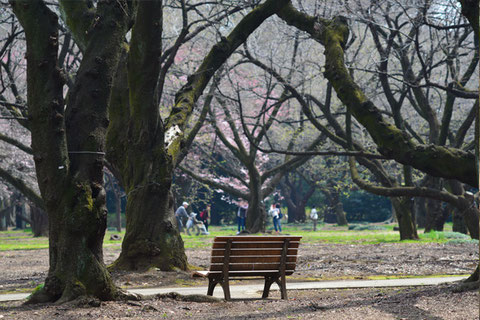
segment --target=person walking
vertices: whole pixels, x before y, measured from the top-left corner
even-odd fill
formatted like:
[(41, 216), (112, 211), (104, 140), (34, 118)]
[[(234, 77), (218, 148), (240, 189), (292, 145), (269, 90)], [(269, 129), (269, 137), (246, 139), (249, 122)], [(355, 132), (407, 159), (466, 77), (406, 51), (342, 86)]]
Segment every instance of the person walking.
[(281, 207), (279, 203), (277, 203), (277, 204), (273, 206), (272, 214), (274, 227), (276, 232), (277, 233), (282, 232), (281, 221), (282, 217), (283, 219), (283, 215), (281, 212)]
[(238, 234), (245, 230), (245, 225), (246, 217), (248, 206), (249, 205), (244, 202), (243, 202), (239, 204), (239, 208), (237, 212), (237, 218), (238, 230), (237, 234)]
[(317, 227), (318, 215), (315, 205), (314, 207), (313, 205), (310, 214), (310, 218), (312, 219), (313, 223), (313, 231), (316, 231)]
[(183, 218), (187, 218), (188, 219), (190, 217), (187, 212), (186, 209), (187, 209), (189, 204), (187, 202), (183, 202), (181, 206), (179, 206), (175, 213), (175, 217), (177, 221), (177, 223), (178, 229), (180, 233), (184, 231), (184, 230), (183, 221), (182, 223)]
[(209, 205), (208, 204), (204, 210), (200, 212), (199, 216), (199, 220), (203, 222), (204, 225), (207, 232), (208, 232), (208, 220), (210, 216), (211, 206)]

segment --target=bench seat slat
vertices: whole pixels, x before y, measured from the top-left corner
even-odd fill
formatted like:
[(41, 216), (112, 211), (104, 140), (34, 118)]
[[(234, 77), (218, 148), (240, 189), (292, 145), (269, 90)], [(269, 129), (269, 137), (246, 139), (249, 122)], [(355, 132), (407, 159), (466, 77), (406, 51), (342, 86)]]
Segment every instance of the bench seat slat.
[[(233, 278), (249, 276), (256, 277), (264, 277), (265, 275), (269, 275), (278, 274), (278, 271), (272, 270), (247, 270), (243, 271), (233, 271), (229, 273), (229, 277), (232, 279)], [(206, 277), (220, 275), (223, 273), (220, 271), (196, 271), (192, 273), (192, 276), (197, 277)], [(286, 270), (286, 275), (290, 275), (294, 273), (296, 271), (294, 270)]]
[[(230, 259), (230, 263), (242, 263), (249, 262), (253, 263), (268, 262), (270, 263), (275, 262), (280, 263), (281, 259), (281, 255), (266, 255), (264, 256), (231, 256)], [(211, 259), (211, 263), (223, 263), (223, 257), (221, 256), (213, 256)], [(297, 258), (297, 256), (295, 255), (291, 255), (286, 257), (286, 262), (291, 262), (295, 263)]]
[[(232, 249), (243, 248), (283, 248), (283, 242), (279, 241), (279, 242), (274, 241), (276, 242), (257, 242), (259, 243), (251, 242), (232, 242), (231, 246)], [(214, 242), (213, 246), (211, 247), (214, 249), (224, 249), (226, 244), (227, 243), (221, 242)], [(299, 246), (299, 242), (292, 242), (289, 244), (289, 248), (298, 248)]]
[[(282, 250), (280, 249), (255, 249), (251, 248), (253, 249), (235, 249), (231, 250), (231, 255), (238, 256), (255, 256), (262, 255), (266, 256), (273, 255), (281, 255)], [(224, 255), (225, 250), (219, 249), (216, 249), (212, 250), (212, 257), (216, 256), (223, 257)], [(288, 249), (287, 251), (287, 255), (297, 255), (298, 251), (298, 249)]]
[[(243, 271), (233, 271), (229, 273), (229, 277), (232, 278), (246, 276), (257, 276), (274, 275), (279, 273), (278, 271), (272, 270), (245, 270)], [(223, 273), (220, 271), (209, 271), (207, 276), (219, 276)], [(294, 270), (286, 270), (286, 274), (287, 276), (292, 274), (296, 271)]]
[[(229, 263), (229, 271), (256, 270), (275, 270), (280, 271), (280, 263)], [(223, 264), (211, 264), (210, 269), (212, 271), (221, 271), (223, 267)], [(294, 271), (296, 263), (286, 263), (286, 268)]]
[(299, 236), (284, 236), (278, 235), (280, 236), (234, 236), (236, 237), (228, 236), (216, 236), (214, 240), (217, 242), (217, 241), (221, 241), (225, 242), (230, 239), (232, 239), (236, 242), (245, 241), (282, 241), (286, 239), (288, 239), (293, 242), (294, 241), (299, 241), (303, 237)]

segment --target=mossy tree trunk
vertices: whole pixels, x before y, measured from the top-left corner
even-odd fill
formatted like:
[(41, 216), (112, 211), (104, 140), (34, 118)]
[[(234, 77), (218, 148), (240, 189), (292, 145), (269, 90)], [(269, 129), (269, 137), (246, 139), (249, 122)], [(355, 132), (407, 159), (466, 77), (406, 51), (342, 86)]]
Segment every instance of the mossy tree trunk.
[(125, 53), (126, 65), (121, 65), (118, 72), (115, 89), (113, 93), (110, 112), (111, 118), (107, 142), (109, 162), (114, 166), (127, 193), (126, 226), (126, 234), (123, 242), (121, 255), (112, 267), (131, 270), (144, 269), (155, 266), (163, 270), (170, 270), (174, 267), (186, 270), (187, 264), (183, 243), (177, 228), (174, 216), (174, 206), (171, 190), (173, 172), (185, 154), (201, 124), (195, 125), (193, 130), (186, 132), (187, 124), (196, 103), (214, 74), (228, 58), (264, 20), (273, 15), (283, 1), (275, 1), (269, 0), (244, 17), (229, 35), (214, 45), (194, 74), (188, 77), (187, 84), (177, 92), (174, 105), (170, 114), (163, 123), (160, 117), (155, 89), (159, 78), (162, 23), (162, 1), (139, 1), (137, 15), (129, 51)]
[(414, 218), (412, 215), (413, 210), (412, 209), (413, 204), (411, 199), (408, 197), (391, 197), (392, 204), (395, 210), (396, 217), (399, 225), (400, 240), (410, 240), (419, 239)]
[(466, 234), (468, 234), (468, 230), (463, 217), (458, 209), (453, 206), (449, 204), (448, 204), (446, 208), (452, 215), (452, 231), (461, 233)]
[(472, 239), (479, 239), (479, 231), (480, 211), (478, 207), (475, 203), (473, 195), (469, 194), (465, 192), (464, 185), (459, 182), (455, 180), (448, 181), (448, 186), (454, 194), (462, 195), (459, 202), (455, 206), (457, 215), (463, 218), (466, 227)]
[(90, 30), (91, 40), (84, 54), (78, 73), (76, 84), (69, 94), (69, 100), (66, 110), (63, 98), (63, 78), (57, 64), (58, 42), (58, 18), (42, 1), (11, 1), (14, 12), (25, 31), (27, 46), (27, 81), (29, 114), (31, 118), (32, 146), (39, 185), (49, 218), (49, 242), (50, 266), (44, 287), (32, 295), (30, 302), (68, 301), (83, 295), (91, 295), (104, 300), (115, 299), (123, 294), (115, 287), (103, 262), (102, 244), (106, 226), (106, 204), (103, 180), (104, 140), (107, 122), (107, 105), (112, 79), (115, 71), (120, 47), (127, 30), (127, 2), (121, 1), (98, 4), (97, 24)]
[(327, 190), (323, 190), (329, 202), (330, 211), (335, 215), (337, 224), (340, 226), (347, 226), (348, 224), (345, 213), (343, 209), (343, 203), (341, 202), (340, 191), (339, 189), (335, 188), (334, 181), (330, 181)]
[(426, 199), (426, 216), (425, 233), (433, 231), (443, 231), (444, 226), (443, 211), (440, 201), (433, 199)]
[(418, 228), (424, 228), (426, 223), (426, 199), (417, 197), (414, 201), (415, 222), (416, 222)]
[(170, 190), (173, 170), (172, 159), (167, 154), (164, 142), (164, 130), (156, 103), (155, 90), (160, 68), (159, 61), (162, 45), (162, 1), (143, 1), (138, 3), (135, 23), (132, 32), (129, 50), (125, 51), (118, 69), (109, 109), (110, 121), (107, 138), (107, 159), (119, 177), (127, 194), (126, 217), (126, 233), (123, 241), (121, 254), (111, 267), (118, 269), (131, 270), (144, 270), (154, 266), (164, 270), (171, 270), (176, 267), (185, 270), (187, 263), (182, 239), (175, 227), (173, 201)]
[(280, 185), (282, 192), (285, 196), (285, 201), (287, 202), (288, 210), (288, 222), (292, 222), (296, 221), (305, 222), (307, 219), (306, 212), (305, 208), (308, 201), (314, 193), (316, 189), (315, 183), (309, 183), (308, 190), (305, 191), (304, 186), (307, 182), (303, 180), (302, 176), (294, 171), (291, 173), (286, 175), (283, 182)]
[(34, 236), (34, 237), (38, 237), (42, 236), (44, 237), (48, 237), (49, 232), (48, 227), (48, 215), (43, 209), (38, 207), (34, 205), (30, 205), (32, 234), (33, 232)]
[(249, 169), (249, 195), (248, 202), (249, 206), (247, 211), (246, 224), (246, 230), (253, 233), (265, 232), (267, 215), (265, 207), (263, 203), (264, 196), (263, 196), (261, 179), (260, 175), (257, 170), (252, 163), (252, 168)]

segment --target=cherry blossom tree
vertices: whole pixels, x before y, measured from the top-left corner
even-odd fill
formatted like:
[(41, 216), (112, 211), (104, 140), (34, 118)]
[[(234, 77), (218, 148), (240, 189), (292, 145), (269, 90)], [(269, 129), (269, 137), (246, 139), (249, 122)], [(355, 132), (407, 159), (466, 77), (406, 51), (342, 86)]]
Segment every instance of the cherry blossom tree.
[[(301, 156), (294, 157), (288, 156), (281, 157), (269, 156), (258, 151), (256, 145), (261, 143), (269, 135), (272, 140), (271, 132), (276, 122), (275, 117), (285, 108), (283, 95), (276, 96), (272, 90), (267, 90), (265, 100), (256, 102), (261, 104), (259, 114), (253, 114), (251, 109), (248, 119), (253, 121), (243, 125), (238, 111), (242, 105), (247, 104), (248, 98), (244, 96), (230, 97), (223, 95), (215, 98), (218, 104), (212, 104), (209, 121), (213, 130), (208, 133), (209, 139), (208, 145), (212, 147), (197, 146), (198, 152), (190, 153), (181, 169), (197, 180), (208, 185), (213, 188), (220, 189), (234, 197), (247, 200), (249, 204), (247, 215), (247, 230), (254, 232), (265, 231), (266, 213), (263, 200), (273, 192), (283, 176), (290, 170), (308, 161), (309, 157)], [(323, 140), (320, 136), (309, 145), (305, 145), (305, 149), (311, 149), (317, 146)], [(291, 140), (286, 142), (292, 147), (295, 143), (297, 135), (293, 134)], [(233, 111), (229, 106), (233, 104), (238, 105), (239, 109)], [(250, 89), (248, 93), (256, 92)], [(255, 141), (251, 144), (250, 139)]]

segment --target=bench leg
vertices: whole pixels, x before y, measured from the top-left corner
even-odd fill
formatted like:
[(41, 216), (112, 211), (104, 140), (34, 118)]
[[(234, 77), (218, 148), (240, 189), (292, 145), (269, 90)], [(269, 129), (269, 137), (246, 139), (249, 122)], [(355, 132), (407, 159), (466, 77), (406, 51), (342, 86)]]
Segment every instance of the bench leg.
[(276, 277), (265, 276), (265, 282), (264, 289), (262, 297), (264, 299), (268, 298), (270, 288), (274, 281), (275, 283), (276, 281)]
[(283, 276), (279, 278), (274, 279), (276, 280), (275, 281), (278, 285), (280, 289), (281, 297), (281, 299), (287, 299), (286, 281), (285, 277)]
[(208, 286), (207, 295), (212, 296), (214, 291), (214, 289), (218, 282), (216, 279), (210, 278), (209, 277), (209, 282)]
[(231, 300), (231, 298), (229, 286), (229, 280), (227, 279), (223, 279), (223, 281), (221, 283), (222, 287), (224, 292), (225, 300)]

